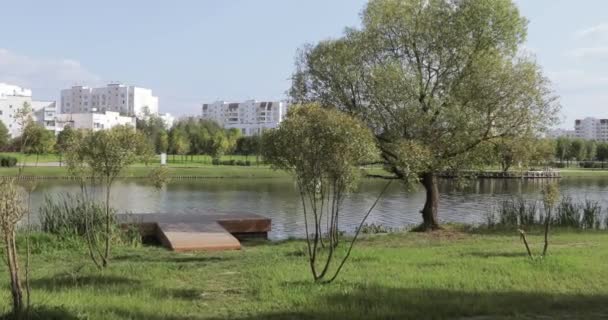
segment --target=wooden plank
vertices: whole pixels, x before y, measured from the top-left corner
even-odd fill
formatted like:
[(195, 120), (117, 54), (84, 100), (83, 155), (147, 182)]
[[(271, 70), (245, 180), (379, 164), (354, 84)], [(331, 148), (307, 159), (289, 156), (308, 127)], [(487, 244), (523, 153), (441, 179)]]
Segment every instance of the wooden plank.
[(162, 222), (158, 224), (159, 237), (163, 245), (175, 251), (196, 251), (237, 250), (241, 248), (240, 242), (216, 222), (206, 223), (172, 223)]
[(253, 236), (265, 238), (271, 229), (271, 219), (259, 215), (247, 213), (218, 212), (212, 211), (204, 213), (199, 211), (192, 211), (185, 213), (165, 214), (161, 213), (139, 214), (121, 214), (117, 216), (119, 223), (124, 227), (137, 225), (143, 236), (156, 236), (164, 246), (175, 251), (212, 250), (237, 250), (241, 248), (240, 242), (234, 236), (245, 237)]

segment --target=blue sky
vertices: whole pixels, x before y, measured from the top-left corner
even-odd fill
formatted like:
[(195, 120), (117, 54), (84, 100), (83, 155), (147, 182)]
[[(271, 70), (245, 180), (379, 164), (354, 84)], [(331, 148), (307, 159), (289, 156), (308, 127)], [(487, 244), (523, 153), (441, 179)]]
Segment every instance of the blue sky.
[[(296, 51), (302, 44), (339, 36), (345, 27), (359, 25), (359, 14), (366, 0), (182, 0), (178, 1), (110, 0), (102, 2), (21, 0), (2, 3), (2, 23), (4, 30), (0, 39), (0, 80), (32, 88), (36, 99), (58, 99), (59, 90), (74, 84), (99, 85), (114, 81), (151, 88), (160, 99), (161, 111), (179, 114), (196, 114), (201, 103), (216, 100), (281, 99), (288, 88)], [(523, 14), (530, 20), (526, 50), (534, 54), (548, 76), (552, 79), (563, 106), (563, 127), (571, 127), (574, 118), (587, 116), (608, 117), (608, 0), (516, 0)]]

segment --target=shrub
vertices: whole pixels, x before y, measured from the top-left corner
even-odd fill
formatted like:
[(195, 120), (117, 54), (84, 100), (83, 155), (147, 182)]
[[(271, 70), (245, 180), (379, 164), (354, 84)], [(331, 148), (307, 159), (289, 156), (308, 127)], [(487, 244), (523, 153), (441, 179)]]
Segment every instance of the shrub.
[(604, 162), (584, 161), (586, 162), (581, 162), (579, 163), (579, 167), (583, 168), (592, 169), (601, 169), (608, 168)]
[(379, 224), (372, 223), (370, 224), (364, 224), (361, 228), (361, 233), (366, 234), (375, 234), (390, 233), (395, 231), (395, 229)]
[(14, 167), (16, 166), (18, 161), (17, 158), (8, 156), (0, 156), (0, 167)]

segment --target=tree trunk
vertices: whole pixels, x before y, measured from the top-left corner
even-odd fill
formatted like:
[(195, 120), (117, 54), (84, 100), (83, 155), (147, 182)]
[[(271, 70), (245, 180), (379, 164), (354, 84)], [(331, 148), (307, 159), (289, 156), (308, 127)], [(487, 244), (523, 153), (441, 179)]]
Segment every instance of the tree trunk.
[(424, 187), (426, 191), (426, 197), (425, 204), (421, 212), (422, 213), (423, 223), (414, 231), (430, 231), (440, 229), (438, 219), (437, 217), (439, 201), (439, 193), (438, 189), (436, 176), (432, 173), (424, 173), (421, 177), (421, 182)]
[(19, 274), (19, 267), (18, 265), (16, 247), (14, 237), (14, 233), (5, 235), (6, 252), (7, 258), (7, 263), (9, 270), (11, 281), (11, 292), (13, 303), (13, 314), (18, 318), (21, 313), (23, 309), (22, 296), (22, 292)]
[(110, 200), (111, 182), (107, 180), (106, 189), (106, 215), (105, 246), (105, 250), (104, 257), (102, 257), (102, 265), (104, 268), (107, 267), (110, 256), (111, 236), (111, 224), (110, 209), (109, 204), (110, 206)]

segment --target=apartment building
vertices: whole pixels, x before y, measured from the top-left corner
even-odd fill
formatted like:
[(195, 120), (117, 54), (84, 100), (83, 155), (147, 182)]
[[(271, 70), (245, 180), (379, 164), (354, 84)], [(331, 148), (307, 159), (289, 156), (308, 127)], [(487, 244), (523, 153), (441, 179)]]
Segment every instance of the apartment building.
[(21, 135), (22, 129), (21, 125), (18, 120), (17, 113), (23, 107), (25, 103), (29, 104), (32, 110), (31, 116), (34, 120), (42, 122), (44, 121), (45, 110), (52, 110), (56, 108), (55, 102), (51, 101), (40, 101), (32, 100), (32, 91), (21, 87), (4, 83), (0, 83), (0, 120), (8, 129), (10, 137), (13, 138)]
[(591, 117), (587, 117), (583, 119), (579, 119), (575, 120), (575, 137), (588, 140), (608, 141), (608, 119), (599, 119)]
[(62, 90), (60, 100), (60, 113), (65, 114), (75, 113), (77, 114), (93, 112), (97, 112), (104, 113), (108, 111), (117, 112), (123, 115), (128, 116), (142, 117), (148, 114), (158, 114), (159, 110), (159, 104), (158, 97), (154, 96), (150, 89), (142, 88), (115, 83), (103, 87), (93, 88), (82, 86), (74, 86), (69, 89)]
[(242, 102), (235, 102), (231, 103), (222, 101), (202, 105), (202, 119), (213, 120), (225, 128), (235, 128), (241, 130), (242, 134), (246, 136), (257, 135), (267, 129), (276, 128), (285, 117), (288, 109), (288, 103), (281, 101), (264, 101), (249, 100)]

